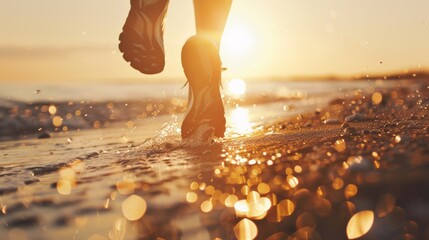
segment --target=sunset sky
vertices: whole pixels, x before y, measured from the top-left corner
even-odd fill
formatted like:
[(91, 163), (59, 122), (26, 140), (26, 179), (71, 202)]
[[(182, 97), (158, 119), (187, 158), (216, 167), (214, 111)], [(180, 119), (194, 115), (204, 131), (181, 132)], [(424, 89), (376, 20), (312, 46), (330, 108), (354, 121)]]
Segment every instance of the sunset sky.
[[(295, 76), (307, 76), (337, 74), (344, 75), (369, 74), (410, 69), (425, 69), (429, 67), (429, 0), (242, 0), (234, 0), (222, 45), (221, 53), (223, 65), (229, 69), (224, 74), (224, 78), (257, 78), (268, 79)], [(194, 34), (194, 22), (192, 0), (171, 0), (167, 20), (165, 36), (166, 59), (167, 63), (163, 73), (152, 76), (143, 75), (129, 66), (122, 58), (117, 46), (118, 37), (129, 10), (129, 0), (77, 0), (69, 1), (47, 0), (15, 0), (0, 2), (0, 82), (50, 82), (54, 83), (76, 81), (96, 82), (107, 81), (145, 81), (174, 79), (178, 81), (184, 81), (180, 59), (181, 47), (188, 37)]]

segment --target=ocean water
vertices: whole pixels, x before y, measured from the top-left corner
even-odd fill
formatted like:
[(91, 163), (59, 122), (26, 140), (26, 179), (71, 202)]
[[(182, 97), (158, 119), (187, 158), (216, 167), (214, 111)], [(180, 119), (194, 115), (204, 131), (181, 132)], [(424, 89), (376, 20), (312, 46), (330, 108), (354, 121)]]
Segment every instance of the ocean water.
[[(48, 134), (96, 128), (103, 128), (119, 122), (128, 122), (129, 127), (139, 121), (164, 115), (179, 116), (186, 110), (188, 86), (182, 87), (181, 83), (175, 83), (159, 83), (123, 84), (117, 83), (72, 85), (72, 84), (59, 85), (39, 84), (35, 83), (27, 84), (4, 84), (0, 89), (0, 140), (9, 140), (39, 136)], [(250, 117), (254, 126), (257, 122), (254, 115), (262, 108), (264, 113), (260, 122), (270, 119), (283, 117), (294, 114), (298, 111), (309, 110), (306, 106), (310, 108), (321, 107), (331, 99), (355, 90), (369, 91), (381, 86), (392, 84), (388, 82), (351, 81), (334, 81), (292, 82), (261, 81), (246, 83), (246, 93), (240, 97), (229, 94), (228, 83), (222, 91), (226, 108), (230, 117)], [(246, 107), (237, 110), (236, 107)]]
[[(187, 93), (187, 87), (183, 87), (184, 82), (164, 83), (143, 83), (89, 83), (81, 84), (65, 83), (60, 85), (52, 84), (24, 83), (6, 83), (1, 85), (0, 92), (0, 98), (2, 102), (7, 101), (20, 101), (30, 103), (30, 102), (47, 101), (57, 102), (62, 101), (117, 101), (141, 99), (155, 99), (177, 97), (186, 97)], [(255, 96), (253, 95), (268, 94), (275, 96), (289, 96), (295, 93), (301, 92), (307, 94), (313, 94), (328, 93), (353, 89), (367, 89), (372, 87), (388, 85), (390, 82), (359, 81), (281, 81), (260, 80), (246, 83), (247, 89), (246, 95)], [(223, 92), (227, 95), (227, 82), (223, 82), (224, 86)]]

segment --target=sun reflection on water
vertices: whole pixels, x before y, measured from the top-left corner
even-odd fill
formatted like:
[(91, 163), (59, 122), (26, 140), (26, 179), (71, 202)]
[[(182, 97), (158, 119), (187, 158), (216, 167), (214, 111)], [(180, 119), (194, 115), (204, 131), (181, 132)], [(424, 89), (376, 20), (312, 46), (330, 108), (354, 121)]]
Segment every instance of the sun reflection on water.
[(231, 109), (230, 118), (230, 126), (227, 130), (227, 135), (236, 135), (234, 134), (242, 135), (249, 134), (253, 132), (253, 127), (249, 117), (249, 110), (245, 108), (241, 107), (238, 107), (232, 110)]

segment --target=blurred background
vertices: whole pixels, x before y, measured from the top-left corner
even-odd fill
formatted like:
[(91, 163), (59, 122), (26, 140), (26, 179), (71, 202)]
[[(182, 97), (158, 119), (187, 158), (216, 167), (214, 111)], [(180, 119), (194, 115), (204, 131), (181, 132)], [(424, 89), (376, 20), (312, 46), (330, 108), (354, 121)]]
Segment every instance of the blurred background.
[[(421, 71), (429, 66), (429, 11), (429, 0), (363, 0), (359, 1), (343, 0), (302, 1), (280, 0), (261, 1), (257, 0), (234, 0), (222, 45), (221, 53), (224, 65), (229, 70), (224, 73), (224, 78), (261, 79), (281, 79), (342, 76), (351, 78), (355, 77), (393, 72), (404, 72)], [(68, 1), (42, 0), (0, 1), (0, 80), (0, 84), (32, 82), (60, 84), (70, 82), (120, 82), (175, 81), (184, 82), (180, 58), (181, 47), (188, 37), (194, 34), (194, 21), (192, 0), (171, 0), (165, 32), (166, 66), (164, 73), (152, 76), (146, 76), (133, 69), (123, 60), (118, 48), (118, 37), (129, 10), (129, 1), (121, 0), (82, 0)]]

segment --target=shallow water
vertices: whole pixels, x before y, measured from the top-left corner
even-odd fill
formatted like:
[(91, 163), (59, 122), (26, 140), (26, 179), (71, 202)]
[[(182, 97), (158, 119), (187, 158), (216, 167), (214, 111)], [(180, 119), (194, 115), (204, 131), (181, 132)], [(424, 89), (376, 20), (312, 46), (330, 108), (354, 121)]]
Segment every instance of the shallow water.
[[(161, 115), (177, 115), (183, 113), (186, 108), (186, 100), (187, 88), (181, 88), (178, 83), (162, 83), (158, 84), (111, 84), (63, 85), (59, 86), (35, 84), (11, 84), (0, 87), (0, 141), (30, 137), (48, 135), (53, 132), (108, 127), (111, 123), (129, 121), (128, 125), (133, 125), (135, 120), (151, 118)], [(268, 81), (263, 83), (253, 82), (247, 84), (247, 92), (245, 96), (236, 96), (229, 94), (228, 86), (223, 90), (226, 107), (230, 109), (240, 106), (259, 106), (266, 103), (283, 102), (287, 104), (285, 111), (293, 111), (293, 108), (306, 102), (316, 101), (320, 98), (336, 97), (330, 95), (339, 93), (343, 94), (353, 89), (367, 89), (391, 85), (391, 82), (369, 82), (365, 81), (343, 82), (272, 82)], [(234, 116), (238, 116), (237, 110)]]

